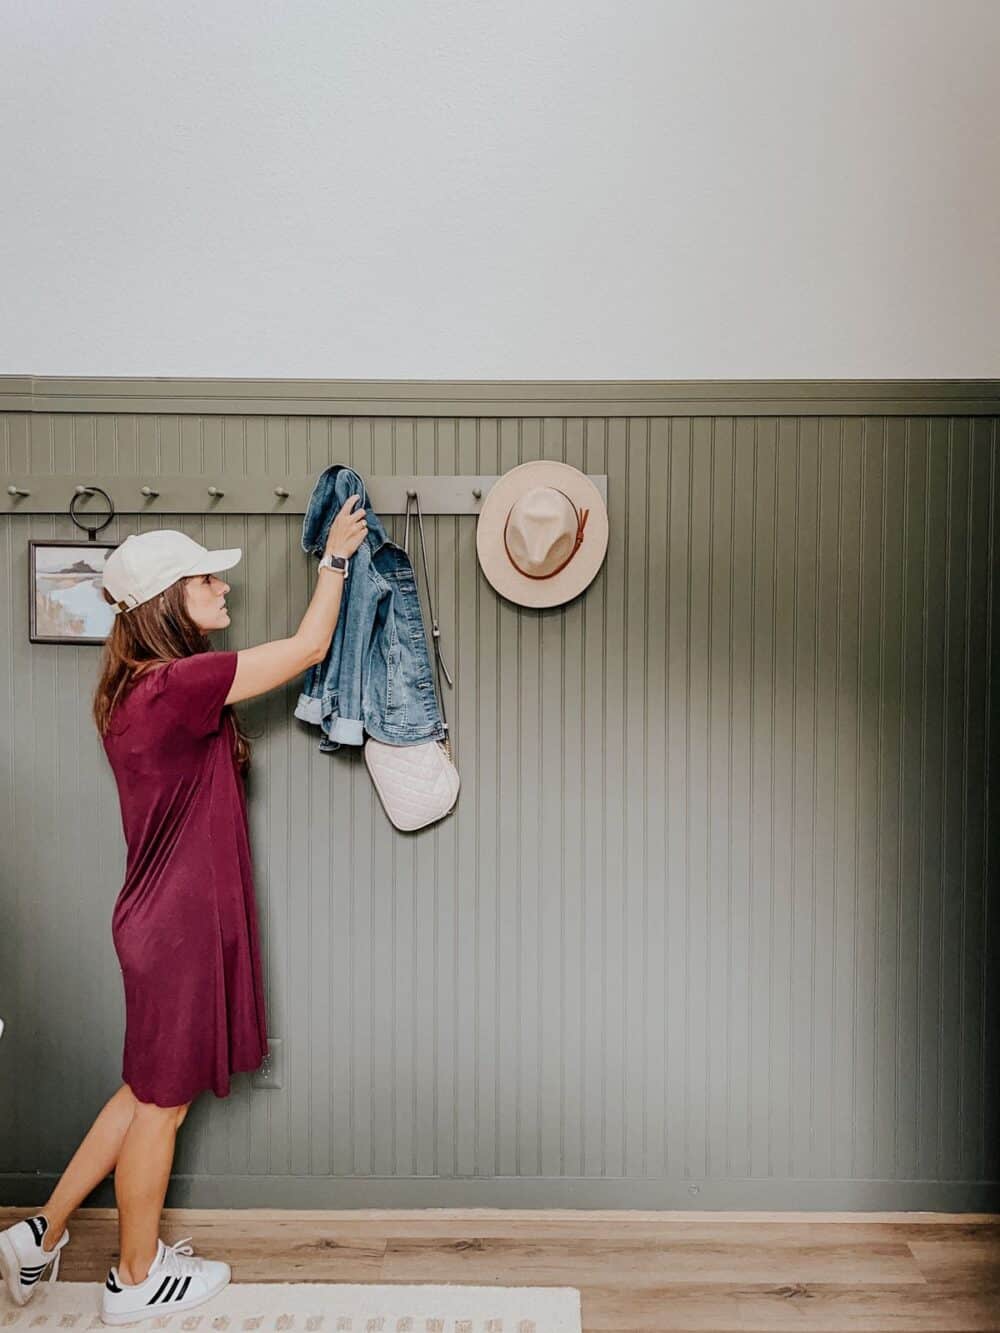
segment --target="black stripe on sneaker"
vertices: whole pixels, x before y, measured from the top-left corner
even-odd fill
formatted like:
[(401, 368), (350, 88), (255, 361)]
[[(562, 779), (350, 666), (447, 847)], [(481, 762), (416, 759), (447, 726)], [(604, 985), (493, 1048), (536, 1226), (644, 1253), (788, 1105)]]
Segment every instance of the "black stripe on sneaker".
[(116, 1282), (110, 1270), (105, 1283), (108, 1290), (113, 1292), (120, 1293), (122, 1289)]
[(176, 1277), (172, 1286), (164, 1296), (164, 1303), (167, 1303), (173, 1299), (174, 1299), (176, 1290), (182, 1281), (182, 1277)]
[(48, 1264), (42, 1264), (44, 1265), (22, 1267), (20, 1271), (22, 1276), (42, 1273), (47, 1265)]
[(172, 1281), (171, 1276), (166, 1276), (152, 1298), (147, 1303), (147, 1305), (151, 1305), (157, 1302), (159, 1298), (166, 1288)]
[(21, 1277), (21, 1286), (29, 1286), (33, 1285), (40, 1280), (42, 1274), (38, 1274), (28, 1277)]
[(25, 1219), (32, 1232), (37, 1245), (41, 1245), (42, 1239), (47, 1228), (47, 1219), (40, 1215), (38, 1216)]
[(182, 1300), (184, 1297), (191, 1280), (191, 1275), (184, 1278), (183, 1283), (176, 1295), (176, 1300)]

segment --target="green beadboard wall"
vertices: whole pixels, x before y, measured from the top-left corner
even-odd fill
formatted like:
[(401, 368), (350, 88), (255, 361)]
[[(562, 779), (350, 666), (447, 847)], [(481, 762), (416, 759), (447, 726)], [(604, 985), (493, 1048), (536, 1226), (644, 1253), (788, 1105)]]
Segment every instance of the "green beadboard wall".
[[(0, 381), (4, 793), (0, 806), (0, 1203), (40, 1203), (119, 1079), (124, 1004), (109, 923), (125, 860), (114, 784), (88, 713), (100, 649), (28, 643), (28, 539), (83, 537), (66, 514), (20, 513), (5, 486), (42, 474), (89, 475), (114, 494), (116, 475), (310, 475), (339, 460), (366, 474), (492, 474), (541, 456), (607, 475), (611, 538), (605, 567), (583, 596), (563, 607), (531, 612), (498, 599), (476, 565), (474, 513), (427, 520), (446, 657), (457, 678), (448, 702), (463, 788), (455, 814), (419, 835), (398, 834), (384, 816), (359, 753), (320, 754), (315, 731), (291, 717), (298, 681), (240, 708), (257, 738), (249, 795), (271, 1035), (284, 1042), (285, 1086), (267, 1091), (236, 1075), (229, 1100), (202, 1095), (181, 1130), (168, 1205), (249, 1207), (575, 1207), (991, 1210), (1000, 1206), (1000, 982), (998, 880), (997, 384), (415, 385), (6, 379)], [(299, 544), (302, 515), (117, 515), (102, 540), (165, 525), (246, 553), (232, 576), (232, 625), (215, 643), (235, 649), (294, 632), (315, 575)], [(113, 1203), (110, 1178), (89, 1202)]]

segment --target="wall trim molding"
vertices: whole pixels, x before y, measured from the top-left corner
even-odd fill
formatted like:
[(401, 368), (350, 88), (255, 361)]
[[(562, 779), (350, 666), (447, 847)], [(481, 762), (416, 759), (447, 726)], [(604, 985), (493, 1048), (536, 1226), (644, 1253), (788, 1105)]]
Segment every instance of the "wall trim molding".
[(1000, 415), (1000, 380), (844, 380), (468, 381), (77, 377), (0, 375), (0, 412), (134, 413), (141, 414), (480, 417), (819, 416)]

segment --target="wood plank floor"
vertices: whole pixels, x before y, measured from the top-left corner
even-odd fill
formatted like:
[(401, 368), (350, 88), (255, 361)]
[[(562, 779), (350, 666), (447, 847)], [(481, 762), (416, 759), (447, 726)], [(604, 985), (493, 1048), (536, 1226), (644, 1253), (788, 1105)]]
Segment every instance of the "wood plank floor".
[[(683, 1333), (781, 1333), (785, 1330), (896, 1333), (1000, 1329), (1000, 1217), (993, 1215), (914, 1214), (720, 1213), (476, 1209), (311, 1211), (166, 1209), (161, 1233), (168, 1244), (191, 1234), (195, 1252), (231, 1262), (235, 1281), (404, 1282), (576, 1286), (582, 1291), (583, 1330)], [(64, 1249), (59, 1278), (100, 1282), (117, 1255), (117, 1213), (110, 1209), (81, 1209), (70, 1222), (72, 1243)], [(0, 1227), (34, 1212), (29, 1208), (0, 1208)]]

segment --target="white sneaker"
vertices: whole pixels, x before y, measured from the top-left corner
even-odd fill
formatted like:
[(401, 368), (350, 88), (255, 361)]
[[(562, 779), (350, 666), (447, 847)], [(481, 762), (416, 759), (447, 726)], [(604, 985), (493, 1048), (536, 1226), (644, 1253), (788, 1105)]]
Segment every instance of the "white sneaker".
[(189, 1237), (168, 1247), (159, 1239), (157, 1253), (143, 1282), (129, 1286), (120, 1279), (116, 1267), (110, 1269), (102, 1294), (100, 1317), (103, 1323), (112, 1325), (125, 1324), (147, 1317), (187, 1309), (201, 1304), (218, 1294), (230, 1282), (231, 1270), (226, 1262), (184, 1257), (193, 1255), (192, 1246), (185, 1244)]
[(25, 1305), (33, 1294), (48, 1265), (53, 1265), (48, 1281), (53, 1281), (57, 1277), (61, 1250), (70, 1238), (67, 1227), (51, 1252), (42, 1249), (41, 1241), (48, 1227), (48, 1221), (42, 1214), (20, 1221), (0, 1232), (0, 1268), (10, 1294), (16, 1305)]

